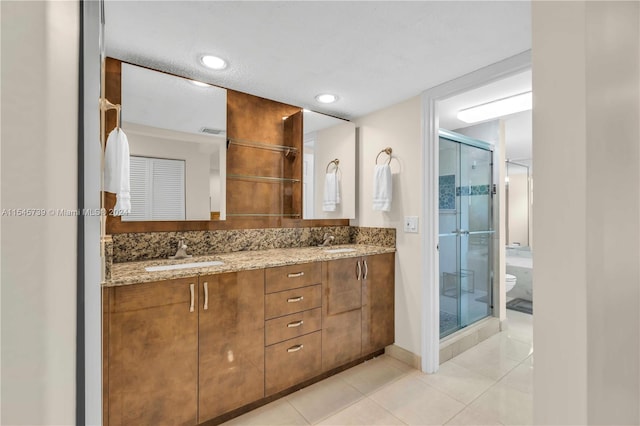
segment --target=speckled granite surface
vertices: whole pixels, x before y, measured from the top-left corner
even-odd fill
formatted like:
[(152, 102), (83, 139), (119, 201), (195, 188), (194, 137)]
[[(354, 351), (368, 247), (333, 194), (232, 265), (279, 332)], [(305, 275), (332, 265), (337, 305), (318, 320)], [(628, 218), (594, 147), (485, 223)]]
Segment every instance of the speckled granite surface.
[[(154, 260), (120, 263), (112, 265), (111, 280), (105, 282), (102, 286), (109, 287), (164, 280), (247, 270), (319, 261), (395, 252), (395, 248), (360, 244), (327, 247), (281, 248), (274, 249), (247, 251), (238, 251), (230, 253), (222, 253), (214, 255), (198, 256), (189, 259), (173, 260)], [(220, 266), (205, 267), (153, 272), (148, 272), (144, 269), (149, 266), (168, 265), (211, 261), (218, 260), (225, 263)], [(329, 251), (341, 248), (353, 249), (353, 251), (338, 253), (333, 253)]]
[(362, 227), (350, 227), (350, 243), (355, 244), (364, 244), (381, 246), (392, 247), (396, 247), (396, 228)]
[(113, 262), (113, 241), (111, 235), (104, 236), (105, 260), (105, 279), (108, 280), (111, 278), (111, 274)]
[(324, 234), (328, 232), (335, 237), (334, 244), (347, 244), (351, 242), (351, 231), (349, 226), (341, 227), (281, 228), (234, 230), (170, 232), (132, 233), (113, 234), (113, 263), (158, 259), (165, 259), (176, 252), (179, 243), (182, 239), (188, 247), (188, 253), (197, 256), (206, 255), (214, 253), (227, 253), (240, 251), (263, 250), (279, 248), (304, 247), (316, 246), (321, 242)]
[(194, 255), (204, 255), (214, 253), (225, 253), (246, 250), (262, 250), (276, 248), (305, 247), (316, 245), (321, 242), (324, 234), (328, 232), (336, 237), (334, 244), (365, 244), (395, 247), (396, 228), (350, 227), (314, 227), (310, 228), (278, 228), (237, 230), (134, 233), (113, 234), (113, 262), (117, 263), (142, 260), (162, 259), (174, 254), (181, 239), (189, 246), (188, 252)]

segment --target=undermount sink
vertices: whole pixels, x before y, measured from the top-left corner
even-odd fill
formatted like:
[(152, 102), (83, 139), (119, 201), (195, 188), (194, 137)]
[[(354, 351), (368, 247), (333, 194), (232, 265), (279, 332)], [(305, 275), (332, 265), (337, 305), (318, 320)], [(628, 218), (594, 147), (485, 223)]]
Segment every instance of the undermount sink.
[(336, 248), (334, 249), (326, 249), (324, 250), (328, 253), (341, 253), (354, 252), (357, 250), (353, 248)]
[(180, 264), (170, 265), (166, 265), (146, 267), (145, 270), (148, 272), (152, 272), (173, 270), (195, 268), (215, 266), (220, 266), (225, 264), (221, 261), (205, 261), (203, 262), (196, 262)]

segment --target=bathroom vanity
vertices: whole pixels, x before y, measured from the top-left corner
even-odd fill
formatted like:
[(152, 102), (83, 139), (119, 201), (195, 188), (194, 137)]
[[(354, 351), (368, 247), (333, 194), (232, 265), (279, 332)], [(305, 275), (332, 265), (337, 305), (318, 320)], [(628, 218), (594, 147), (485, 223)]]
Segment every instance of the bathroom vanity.
[(172, 261), (159, 260), (113, 264), (111, 278), (103, 286), (104, 356), (104, 423), (111, 425), (169, 424), (176, 425), (216, 424), (280, 397), (383, 352), (385, 347), (394, 342), (394, 282), (395, 248), (353, 244), (336, 249), (313, 247), (226, 253), (213, 256), (223, 264), (209, 267), (148, 272), (145, 267), (212, 260), (211, 255)]

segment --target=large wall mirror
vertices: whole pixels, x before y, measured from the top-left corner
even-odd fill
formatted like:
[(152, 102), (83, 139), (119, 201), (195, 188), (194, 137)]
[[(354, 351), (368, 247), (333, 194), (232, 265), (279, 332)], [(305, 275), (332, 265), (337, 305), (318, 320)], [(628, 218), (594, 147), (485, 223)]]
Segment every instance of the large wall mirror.
[(226, 178), (226, 90), (169, 74), (129, 64), (123, 62), (121, 71), (122, 121), (121, 126), (128, 138), (131, 158), (131, 194), (132, 210), (130, 215), (121, 217), (123, 221), (178, 220), (216, 220), (225, 218)]
[(355, 219), (356, 191), (356, 140), (355, 125), (351, 122), (318, 113), (305, 110), (303, 120), (304, 147), (303, 152), (303, 219)]

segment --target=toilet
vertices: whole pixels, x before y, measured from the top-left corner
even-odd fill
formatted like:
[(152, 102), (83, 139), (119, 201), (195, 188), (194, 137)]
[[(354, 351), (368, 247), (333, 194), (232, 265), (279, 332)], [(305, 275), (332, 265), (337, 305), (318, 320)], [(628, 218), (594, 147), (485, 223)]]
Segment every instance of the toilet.
[(505, 274), (506, 291), (507, 293), (514, 288), (515, 284), (516, 286), (517, 277), (513, 275), (509, 274)]

